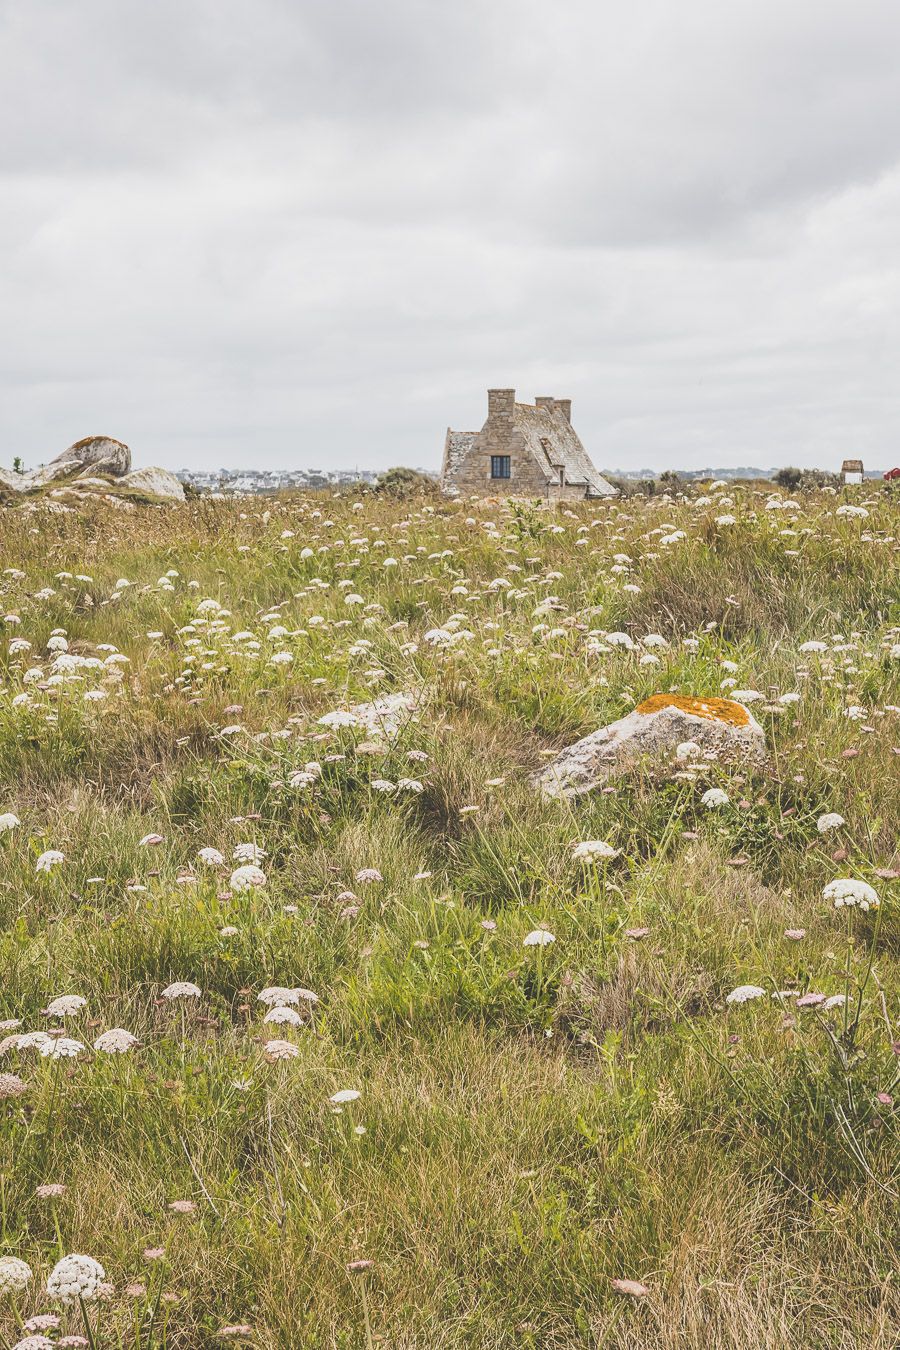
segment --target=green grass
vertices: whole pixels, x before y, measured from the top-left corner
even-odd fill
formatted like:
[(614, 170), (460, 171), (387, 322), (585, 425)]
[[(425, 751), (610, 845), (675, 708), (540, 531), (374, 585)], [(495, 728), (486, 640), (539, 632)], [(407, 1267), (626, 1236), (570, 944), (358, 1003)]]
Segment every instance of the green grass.
[[(0, 1101), (0, 1254), (28, 1261), (34, 1273), (26, 1292), (0, 1295), (0, 1345), (15, 1345), (26, 1318), (56, 1310), (63, 1334), (84, 1334), (82, 1311), (53, 1305), (45, 1280), (60, 1255), (83, 1251), (103, 1263), (110, 1287), (85, 1309), (97, 1347), (186, 1350), (222, 1344), (221, 1328), (246, 1323), (259, 1350), (449, 1350), (760, 1347), (770, 1350), (888, 1350), (900, 1343), (898, 1260), (900, 1000), (896, 870), (900, 869), (900, 498), (869, 484), (855, 494), (810, 493), (779, 511), (754, 487), (685, 500), (631, 499), (555, 512), (506, 504), (300, 495), (120, 512), (97, 501), (74, 513), (43, 500), (0, 509), (0, 809), (22, 822), (0, 836), (0, 1018), (22, 1022), (1, 1033), (0, 1074), (19, 1075), (27, 1090)], [(752, 688), (771, 752), (767, 768), (644, 766), (575, 803), (542, 802), (530, 779), (554, 751), (659, 691), (724, 695)], [(401, 690), (420, 699), (393, 739), (319, 722), (325, 714)], [(64, 1026), (86, 1049), (61, 1061), (15, 1045), (17, 1034), (63, 1025), (41, 1010), (63, 993), (88, 1000)], [(271, 985), (312, 989), (320, 998), (297, 1027), (265, 1024), (257, 993)], [(834, 910), (820, 892), (838, 875), (870, 882), (882, 898), (878, 911)], [(241, 893), (228, 883), (236, 845), (257, 844), (267, 884)], [(140, 1046), (118, 1057), (92, 1050), (97, 1035), (114, 1026), (132, 1031)], [(610, 863), (584, 867), (572, 858), (574, 843), (600, 838), (620, 851)], [(797, 1008), (783, 992), (848, 995), (845, 1006)], [(271, 1063), (262, 1047), (269, 1038), (291, 1042), (296, 1056)], [(162, 999), (173, 980), (199, 985), (198, 1000)], [(728, 805), (709, 811), (699, 800), (710, 785), (726, 789)], [(727, 993), (748, 983), (767, 997), (728, 1005)], [(81, 665), (46, 648), (58, 628)], [(640, 1300), (615, 1292), (622, 1277), (647, 1285)], [(541, 949), (522, 940), (543, 925), (556, 939)], [(822, 835), (817, 818), (835, 810), (846, 824)], [(46, 849), (65, 854), (49, 873), (35, 870)], [(329, 1096), (348, 1087), (361, 1096), (336, 1110)], [(629, 633), (635, 649), (609, 648), (610, 631)], [(199, 862), (200, 848), (219, 849), (224, 866)], [(47, 1182), (67, 1186), (57, 1199), (35, 1194)], [(864, 499), (866, 518), (835, 513)]]

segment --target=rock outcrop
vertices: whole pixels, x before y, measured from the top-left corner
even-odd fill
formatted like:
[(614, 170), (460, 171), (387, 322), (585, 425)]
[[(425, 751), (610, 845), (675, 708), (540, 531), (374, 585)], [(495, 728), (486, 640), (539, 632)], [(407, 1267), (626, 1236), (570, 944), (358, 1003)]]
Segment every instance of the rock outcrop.
[(180, 481), (174, 474), (160, 467), (145, 467), (126, 474), (118, 482), (123, 489), (130, 489), (137, 493), (161, 499), (181, 502), (185, 500), (184, 488)]
[(49, 466), (76, 463), (79, 467), (79, 471), (90, 469), (93, 474), (106, 474), (113, 477), (121, 477), (131, 470), (131, 453), (129, 447), (116, 439), (105, 436), (96, 435), (86, 437), (74, 443), (56, 457)]
[(27, 494), (38, 493), (46, 487), (57, 500), (63, 497), (72, 502), (85, 501), (100, 496), (107, 501), (184, 502), (184, 487), (175, 475), (157, 466), (131, 470), (131, 450), (122, 442), (106, 436), (89, 436), (75, 442), (48, 464), (27, 473), (16, 473), (0, 469), (0, 491)]
[(659, 693), (641, 703), (625, 717), (589, 735), (559, 753), (534, 780), (546, 798), (573, 798), (589, 792), (645, 759), (658, 760), (674, 753), (684, 742), (693, 742), (704, 757), (730, 763), (762, 764), (765, 760), (765, 739), (763, 730), (743, 704), (727, 699), (712, 698), (706, 699)]

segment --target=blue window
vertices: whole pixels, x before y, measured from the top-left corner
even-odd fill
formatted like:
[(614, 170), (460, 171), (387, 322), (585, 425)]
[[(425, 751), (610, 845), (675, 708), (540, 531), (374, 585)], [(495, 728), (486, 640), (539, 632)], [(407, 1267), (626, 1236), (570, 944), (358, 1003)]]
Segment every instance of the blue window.
[(491, 479), (509, 479), (511, 475), (510, 470), (510, 456), (506, 455), (491, 455)]

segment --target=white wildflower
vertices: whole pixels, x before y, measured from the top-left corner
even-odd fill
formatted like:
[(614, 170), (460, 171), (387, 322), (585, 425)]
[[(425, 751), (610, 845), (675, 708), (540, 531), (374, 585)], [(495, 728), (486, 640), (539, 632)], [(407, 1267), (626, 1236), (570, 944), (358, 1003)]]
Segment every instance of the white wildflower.
[(170, 1001), (181, 998), (198, 998), (202, 995), (200, 988), (191, 982), (182, 981), (172, 983), (162, 991), (161, 997)]
[(701, 803), (709, 809), (717, 808), (728, 804), (730, 799), (727, 793), (722, 789), (713, 787), (704, 792), (701, 798)]
[(24, 1291), (33, 1274), (31, 1267), (23, 1260), (14, 1256), (0, 1256), (0, 1296), (10, 1293), (20, 1293)]
[(263, 870), (254, 864), (246, 864), (234, 870), (230, 877), (230, 887), (237, 892), (243, 892), (266, 885), (267, 878)]
[(48, 1279), (47, 1286), (48, 1294), (66, 1305), (75, 1304), (82, 1300), (89, 1301), (96, 1297), (101, 1284), (105, 1279), (105, 1271), (102, 1265), (90, 1256), (78, 1254), (69, 1254), (56, 1263)]
[(731, 991), (726, 997), (725, 1002), (728, 1004), (741, 1004), (765, 996), (765, 989), (752, 985), (742, 985)]
[(114, 1028), (104, 1032), (95, 1040), (93, 1048), (98, 1051), (109, 1054), (121, 1054), (129, 1051), (139, 1044), (137, 1037), (125, 1029), (119, 1028)]
[(835, 908), (848, 907), (857, 907), (865, 911), (878, 908), (880, 901), (877, 891), (869, 884), (860, 880), (845, 878), (838, 878), (825, 885), (822, 894), (824, 899), (832, 901)]
[(529, 947), (534, 946), (543, 947), (551, 944), (555, 942), (555, 937), (552, 933), (545, 929), (535, 929), (528, 933), (523, 940), (523, 946)]
[(828, 812), (820, 816), (817, 821), (817, 828), (819, 833), (823, 834), (835, 829), (839, 828), (846, 823), (844, 817), (836, 812)]
[(38, 857), (36, 864), (36, 872), (48, 872), (55, 866), (61, 864), (65, 860), (64, 855), (61, 851), (52, 849), (44, 852)]

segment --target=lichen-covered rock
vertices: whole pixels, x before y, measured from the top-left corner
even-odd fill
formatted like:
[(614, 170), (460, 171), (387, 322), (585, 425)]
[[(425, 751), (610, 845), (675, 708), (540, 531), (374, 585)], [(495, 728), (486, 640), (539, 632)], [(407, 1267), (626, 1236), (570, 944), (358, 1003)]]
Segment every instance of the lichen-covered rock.
[(53, 464), (68, 461), (76, 461), (82, 468), (91, 467), (96, 471), (107, 473), (114, 477), (121, 477), (131, 470), (131, 453), (129, 447), (122, 442), (106, 436), (88, 436), (72, 444), (52, 461)]
[(185, 498), (184, 489), (179, 479), (172, 473), (158, 466), (149, 466), (128, 473), (120, 479), (118, 485), (148, 496), (171, 501), (184, 502)]
[(5, 488), (13, 492), (19, 493), (25, 491), (27, 487), (26, 476), (11, 470), (7, 470), (0, 468), (0, 488)]
[(644, 759), (659, 759), (674, 753), (683, 742), (694, 742), (703, 755), (725, 762), (760, 764), (765, 761), (765, 739), (763, 730), (744, 705), (732, 700), (713, 698), (705, 699), (659, 693), (641, 703), (625, 717), (585, 737), (563, 751), (537, 776), (536, 782), (545, 798), (572, 798), (590, 791)]

